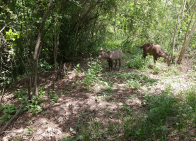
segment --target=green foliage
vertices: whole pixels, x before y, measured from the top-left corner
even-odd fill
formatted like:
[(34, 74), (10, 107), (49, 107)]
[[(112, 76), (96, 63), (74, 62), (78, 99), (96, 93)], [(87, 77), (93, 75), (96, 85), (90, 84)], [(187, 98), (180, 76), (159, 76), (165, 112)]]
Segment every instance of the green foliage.
[[(41, 110), (45, 107), (38, 105), (43, 101), (41, 97), (45, 92), (42, 88), (41, 90), (39, 90), (37, 98), (36, 96), (33, 96), (33, 98), (32, 102), (28, 103), (23, 110), (24, 111), (28, 109), (30, 112), (37, 114), (41, 111), (43, 111)], [(26, 104), (28, 98), (27, 96), (27, 92), (22, 89), (17, 89), (14, 93), (15, 97), (16, 95), (16, 99), (18, 99), (21, 103), (22, 104)]]
[[(13, 30), (11, 29), (8, 30), (10, 31), (5, 32), (5, 36), (4, 38), (3, 31), (1, 31), (0, 40), (0, 51), (1, 57), (0, 62), (1, 66), (0, 73), (1, 73), (0, 78), (0, 86), (5, 86), (5, 85), (9, 86), (12, 82), (13, 81), (13, 77), (14, 69), (15, 65), (13, 65), (13, 58), (15, 55), (16, 48), (17, 44), (14, 41), (19, 38), (19, 33), (11, 31)], [(1, 23), (0, 21), (0, 25), (1, 27)]]
[(26, 128), (28, 129), (24, 129), (25, 134), (22, 135), (25, 136), (26, 136), (27, 133), (28, 135), (33, 133), (34, 131), (34, 129), (30, 128)]
[(26, 122), (26, 124), (33, 124), (33, 121), (32, 120), (28, 120), (30, 121)]
[(26, 105), (26, 108), (32, 113), (37, 114), (42, 111), (43, 108), (46, 108), (44, 106), (40, 105), (43, 100), (41, 97), (45, 92), (45, 91), (41, 89), (38, 93), (38, 96), (33, 96), (33, 100), (29, 103)]
[(132, 69), (142, 69), (146, 64), (145, 60), (143, 59), (141, 55), (135, 55), (137, 56), (133, 56), (131, 57), (135, 59), (130, 59), (128, 66)]
[[(38, 94), (40, 94), (36, 97), (37, 96), (33, 96), (33, 100), (29, 103), (28, 103), (23, 110), (24, 111), (28, 109), (30, 112), (37, 114), (40, 112), (41, 112), (44, 107), (39, 105), (42, 101), (41, 97), (39, 97), (45, 93), (46, 92), (41, 89)], [(19, 89), (14, 92), (14, 93), (19, 101), (22, 103), (20, 104), (26, 104), (25, 102), (26, 102), (28, 98), (27, 96), (27, 92), (22, 89)]]
[(191, 107), (191, 109), (196, 110), (196, 100), (195, 89), (193, 88), (191, 88), (186, 91), (187, 95), (186, 93), (186, 99), (187, 105), (190, 105)]
[(137, 81), (130, 80), (132, 81), (127, 80), (127, 83), (128, 87), (134, 89), (139, 90), (140, 88), (140, 83)]
[(113, 90), (110, 86), (109, 88), (102, 90), (103, 97), (104, 96), (108, 96), (113, 94)]
[[(62, 50), (64, 57), (68, 60), (73, 60), (76, 55), (79, 54), (83, 54), (88, 56), (96, 53), (96, 44), (103, 40), (105, 38), (107, 23), (110, 16), (107, 14), (112, 11), (115, 6), (117, 2), (117, 1), (106, 0), (99, 3), (94, 3), (93, 1), (85, 2), (76, 2), (71, 1), (61, 2), (61, 5), (65, 5), (63, 9), (65, 13), (62, 17), (62, 25), (60, 37), (61, 42), (60, 43), (60, 49)], [(79, 19), (76, 23), (75, 19), (77, 16), (80, 20)], [(92, 12), (92, 14), (86, 14), (86, 12)], [(96, 13), (100, 13), (99, 17)], [(82, 8), (85, 7), (87, 8)], [(94, 12), (91, 11), (93, 10)]]
[[(179, 123), (180, 123), (180, 119), (184, 121), (184, 119), (187, 119), (191, 121), (195, 124), (196, 122), (196, 101), (195, 88), (193, 87), (190, 88), (182, 92), (182, 95), (184, 95), (184, 102), (185, 102), (183, 106), (181, 106), (183, 107), (179, 109), (179, 111), (181, 114), (179, 116)], [(183, 124), (189, 126), (188, 120), (187, 122), (181, 122)]]
[(52, 68), (52, 65), (48, 65), (50, 64), (44, 60), (40, 59), (42, 60), (39, 60), (38, 65), (41, 70), (41, 71), (45, 71)]
[(156, 82), (158, 80), (154, 79), (151, 79), (148, 75), (144, 74), (135, 73), (137, 74), (129, 73), (117, 73), (117, 78), (125, 80), (127, 80), (128, 86), (130, 83), (130, 86), (133, 86), (133, 84), (138, 85), (142, 84), (142, 85), (146, 84), (150, 84), (150, 85)]
[(102, 131), (100, 127), (102, 126), (100, 122), (99, 121), (95, 121), (93, 118), (93, 117), (90, 116), (89, 118), (89, 122), (84, 121), (86, 120), (80, 119), (79, 120), (79, 121), (77, 125), (77, 126), (80, 130), (80, 133), (82, 134), (78, 134), (77, 139), (88, 140), (92, 140), (94, 139), (99, 140), (103, 140), (107, 138), (107, 134), (106, 133)]
[(169, 128), (164, 126), (166, 121), (169, 119), (166, 119), (170, 116), (175, 116), (177, 108), (175, 104), (175, 102), (174, 98), (173, 98), (167, 94), (161, 94), (160, 96), (146, 95), (146, 99), (148, 100), (149, 104), (148, 103), (149, 110), (147, 114), (142, 114), (139, 116), (140, 118), (136, 123), (135, 125), (131, 124), (130, 126), (130, 122), (132, 121), (127, 121), (125, 129), (125, 136), (133, 136), (136, 138), (134, 139), (142, 140), (146, 140), (150, 138), (156, 139), (160, 138), (165, 139), (166, 135), (166, 132), (168, 129)]
[(52, 91), (50, 95), (50, 101), (54, 103), (56, 103), (57, 102), (59, 97), (57, 96), (59, 95), (55, 94), (55, 91)]
[[(97, 55), (97, 51), (102, 47), (109, 50), (120, 48), (123, 52), (123, 65), (127, 65), (131, 69), (136, 69), (145, 70), (141, 74), (133, 72), (129, 73), (123, 72), (104, 73), (106, 80), (102, 76), (102, 67), (100, 61), (89, 61), (83, 84), (89, 89), (94, 85), (98, 83), (107, 85), (107, 88), (101, 91), (103, 96), (111, 97), (112, 102), (115, 98), (112, 86), (117, 78), (123, 80), (124, 86), (135, 90), (142, 95), (141, 87), (144, 85), (151, 85), (159, 80), (150, 78), (146, 73), (148, 63), (152, 56), (147, 57), (145, 61), (142, 57), (142, 51), (137, 50), (139, 46), (146, 42), (153, 42), (161, 45), (166, 52), (171, 49), (173, 43), (170, 39), (175, 28), (179, 12), (183, 1), (156, 1), (152, 0), (132, 1), (103, 0), (98, 3), (94, 1), (83, 1), (69, 0), (67, 1), (57, 1), (50, 13), (46, 22), (40, 46), (39, 57), (39, 70), (45, 71), (60, 63), (75, 60), (78, 55), (81, 62), (86, 56)], [(81, 134), (77, 134), (76, 140), (119, 140), (111, 137), (123, 131), (125, 141), (130, 135), (136, 140), (167, 140), (166, 136), (168, 135), (169, 129), (172, 123), (174, 129), (181, 134), (191, 124), (195, 127), (196, 119), (195, 89), (193, 88), (181, 93), (184, 100), (180, 100), (181, 94), (177, 99), (172, 97), (172, 91), (168, 87), (161, 95), (145, 95), (145, 100), (141, 103), (146, 106), (145, 113), (140, 114), (133, 120), (132, 108), (124, 105), (122, 113), (126, 119), (124, 124), (114, 123), (109, 122), (106, 130), (101, 129), (103, 125), (99, 119), (89, 118), (89, 120), (83, 119), (78, 126)], [(4, 27), (1, 32), (5, 39), (13, 39), (5, 45), (9, 52), (9, 57), (4, 58), (4, 54), (0, 60), (1, 68), (0, 84), (2, 87), (6, 84), (10, 84), (17, 76), (25, 74), (32, 70), (34, 48), (37, 38), (38, 31), (42, 18), (47, 7), (47, 2), (42, 0), (38, 1), (19, 1), (17, 0), (8, 2), (4, 0), (0, 4), (1, 11), (0, 16), (0, 27)], [(175, 50), (174, 55), (178, 57), (177, 53), (182, 45), (193, 8), (188, 7), (195, 4), (188, 2), (184, 8), (185, 17), (179, 24), (179, 28), (177, 29)], [(40, 96), (46, 92), (40, 89), (38, 97), (33, 96), (33, 100), (25, 106), (31, 112), (37, 114), (42, 111), (44, 107), (40, 105), (43, 100)], [(179, 74), (179, 71), (175, 68), (164, 69), (162, 66), (156, 65), (151, 71), (152, 74), (161, 74), (171, 76), (171, 74)], [(16, 110), (12, 105), (4, 106), (0, 105), (0, 109), (5, 112), (1, 122), (7, 122)], [(27, 93), (24, 89), (19, 89), (14, 92), (15, 97), (23, 104), (27, 99)], [(195, 48), (196, 33), (191, 40), (189, 53), (193, 56), (195, 55)], [(56, 43), (58, 45), (57, 60), (57, 64), (53, 64), (54, 47)], [(58, 96), (53, 90), (50, 96), (53, 103), (58, 102)], [(77, 64), (76, 71), (76, 78), (81, 72), (81, 67)], [(72, 84), (77, 86), (82, 84), (82, 80)], [(26, 133), (31, 134), (33, 130), (27, 129)], [(75, 133), (77, 130), (70, 128), (70, 132)], [(193, 72), (192, 78), (194, 82), (196, 76)], [(27, 64), (27, 56), (31, 62)], [(121, 119), (118, 112), (117, 120)], [(133, 99), (133, 95), (127, 98)], [(120, 100), (119, 105), (124, 104)], [(4, 49), (0, 49), (1, 54)], [(1, 41), (0, 46), (4, 43)], [(76, 95), (72, 94), (73, 98)], [(66, 139), (71, 141), (71, 138)], [(92, 117), (88, 115), (85, 117)]]
[(6, 71), (2, 71), (0, 78), (1, 82), (0, 80), (0, 86), (2, 87), (6, 85), (9, 86), (11, 83), (12, 85), (12, 78), (11, 77), (7, 77), (10, 73), (7, 69)]
[(89, 68), (88, 69), (85, 73), (85, 76), (83, 84), (88, 88), (86, 89), (90, 89), (91, 85), (92, 87), (93, 85), (101, 80), (101, 76), (100, 78), (98, 75), (102, 70), (102, 68), (100, 60), (97, 59), (96, 61), (89, 61), (87, 64)]
[(27, 101), (28, 97), (27, 96), (27, 92), (24, 90), (22, 89), (18, 89), (12, 93), (15, 95), (16, 99), (20, 101), (22, 105), (23, 103), (24, 105), (25, 101)]
[(164, 72), (169, 76), (172, 74), (179, 74), (180, 73), (178, 69), (175, 67), (171, 67), (166, 70)]
[(77, 64), (76, 69), (75, 77), (78, 77), (79, 76), (79, 72), (80, 74), (81, 72), (80, 64)]
[(158, 74), (159, 74), (159, 73), (162, 69), (159, 65), (158, 67), (156, 63), (155, 67), (152, 68), (154, 69), (150, 72), (155, 75)]
[(141, 49), (140, 51), (139, 48), (135, 45), (136, 44), (130, 41), (124, 41), (126, 42), (122, 42), (120, 45), (126, 57), (124, 57), (126, 61), (127, 59), (128, 63), (128, 67), (132, 69), (145, 69), (147, 66), (148, 60), (149, 62), (149, 58), (148, 55), (146, 59), (145, 59), (141, 56), (143, 56)]
[[(10, 31), (6, 32), (6, 39), (12, 39), (10, 40), (15, 41), (17, 39), (19, 39), (19, 34), (18, 33), (14, 33), (11, 28), (10, 30), (9, 28), (9, 30)], [(9, 50), (13, 48), (14, 46), (15, 48), (17, 44), (13, 42), (11, 42), (10, 45), (8, 45), (7, 49)], [(11, 55), (10, 53), (10, 55), (14, 56), (14, 52), (13, 51)]]
[(125, 124), (124, 131), (125, 138), (128, 138), (130, 136), (134, 137), (135, 140), (146, 140), (151, 139), (155, 140), (159, 139), (166, 140), (166, 138), (170, 131), (169, 127), (175, 123), (177, 125), (174, 128), (180, 132), (178, 133), (182, 133), (186, 134), (187, 133), (182, 131), (190, 126), (190, 122), (195, 125), (195, 117), (196, 113), (195, 102), (195, 90), (193, 89), (188, 89), (188, 90), (184, 92), (185, 96), (185, 103), (182, 103), (182, 100), (175, 98), (171, 96), (171, 89), (169, 86), (162, 94), (158, 95), (152, 95), (146, 94), (145, 97), (144, 103), (147, 103), (147, 107), (148, 111), (145, 114), (143, 113), (138, 116), (138, 120), (133, 122), (131, 119), (126, 120)]
[(120, 43), (122, 42), (118, 41), (114, 41), (116, 40), (111, 41), (107, 40), (109, 41), (102, 42), (99, 46), (104, 49), (111, 50), (117, 49), (117, 48), (121, 49)]
[(4, 115), (0, 117), (1, 121), (0, 119), (0, 123), (3, 123), (1, 122), (6, 123), (12, 118), (16, 111), (16, 108), (14, 104), (10, 105), (6, 104), (5, 106), (0, 105), (0, 110), (4, 109), (3, 110), (3, 113)]
[(44, 107), (45, 106), (40, 106), (40, 104), (42, 100), (38, 95), (38, 97), (34, 96), (33, 95), (33, 99), (32, 102), (27, 104), (27, 106), (26, 106), (31, 113), (37, 114), (42, 111), (42, 110)]
[(18, 89), (12, 93), (18, 98), (22, 97), (28, 93), (22, 89)]
[[(57, 3), (51, 11), (45, 23), (44, 31), (41, 44), (41, 49), (39, 53), (39, 68), (43, 71), (54, 66), (53, 61), (53, 47), (57, 42), (59, 50), (57, 56), (57, 63), (73, 60), (76, 60), (77, 55), (82, 58), (84, 56), (88, 56), (97, 54), (97, 50), (101, 47), (109, 50), (117, 48), (121, 48), (123, 52), (126, 50), (138, 46), (149, 41), (157, 43), (164, 47), (164, 50), (168, 45), (171, 51), (172, 42), (170, 42), (171, 34), (176, 25), (177, 17), (176, 13), (178, 13), (181, 7), (182, 1), (175, 1), (175, 2), (146, 0), (140, 1), (127, 1), (108, 0), (97, 3), (93, 1), (58, 1)], [(12, 2), (1, 2), (1, 16), (4, 20), (0, 20), (0, 25), (9, 31), (1, 31), (5, 35), (6, 39), (13, 39), (8, 46), (8, 49), (15, 48), (9, 52), (11, 52), (11, 56), (16, 55), (13, 62), (6, 64), (5, 68), (10, 67), (7, 70), (15, 75), (27, 73), (26, 72), (32, 68), (27, 68), (28, 65), (32, 66), (34, 48), (37, 37), (39, 26), (42, 21), (42, 17), (47, 7), (46, 1), (24, 1), (22, 2), (17, 0)], [(194, 10), (186, 6), (185, 11), (184, 11), (186, 18), (180, 23), (177, 36), (178, 42), (177, 40), (175, 48), (180, 48), (185, 36), (187, 26), (186, 26), (190, 19), (190, 14)], [(129, 60), (129, 67), (134, 68), (142, 68), (145, 64), (141, 58), (133, 53), (131, 58)], [(190, 42), (190, 46), (194, 49), (195, 41), (195, 34)], [(30, 64), (27, 65), (26, 62), (22, 61), (27, 59), (27, 55), (30, 60)], [(59, 40), (55, 43), (57, 35)], [(172, 10), (175, 5), (176, 9)], [(35, 9), (40, 12), (35, 12)], [(187, 12), (188, 8), (190, 11)], [(120, 44), (123, 40), (124, 42)]]

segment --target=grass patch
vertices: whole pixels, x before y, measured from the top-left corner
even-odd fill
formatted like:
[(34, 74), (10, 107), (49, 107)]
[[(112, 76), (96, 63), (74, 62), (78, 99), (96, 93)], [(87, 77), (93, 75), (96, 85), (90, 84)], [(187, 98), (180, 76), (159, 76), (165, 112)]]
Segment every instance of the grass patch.
[[(107, 122), (103, 122), (100, 120), (101, 118), (92, 117), (92, 115), (88, 115), (89, 119), (85, 120), (81, 117), (79, 117), (79, 121), (77, 126), (78, 126), (80, 131), (77, 133), (78, 137), (82, 137), (82, 140), (94, 140), (92, 139), (101, 140), (116, 140), (114, 139), (123, 140), (167, 140), (171, 136), (177, 136), (183, 140), (184, 136), (189, 136), (191, 140), (196, 136), (191, 134), (189, 131), (190, 124), (194, 129), (196, 126), (196, 100), (195, 89), (191, 88), (183, 92), (183, 97), (179, 98), (175, 98), (171, 93), (171, 87), (167, 87), (160, 95), (145, 94), (144, 98), (145, 104), (142, 108), (144, 112), (138, 114), (134, 113), (132, 108), (121, 103), (122, 109), (116, 112), (115, 116), (111, 117), (113, 113), (110, 107), (105, 111), (106, 119)], [(106, 95), (113, 93), (109, 88), (108, 90), (102, 91), (107, 93)], [(126, 98), (127, 99), (135, 99), (134, 95)], [(82, 116), (88, 116), (84, 112)]]

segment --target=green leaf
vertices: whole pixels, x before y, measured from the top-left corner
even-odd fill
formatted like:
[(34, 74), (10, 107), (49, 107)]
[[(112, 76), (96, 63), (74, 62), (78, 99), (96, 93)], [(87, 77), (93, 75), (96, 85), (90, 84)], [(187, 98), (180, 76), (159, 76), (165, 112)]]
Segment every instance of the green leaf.
[(75, 130), (74, 129), (70, 127), (70, 130), (71, 132)]
[(76, 139), (77, 140), (83, 140), (84, 139), (83, 135), (79, 135)]

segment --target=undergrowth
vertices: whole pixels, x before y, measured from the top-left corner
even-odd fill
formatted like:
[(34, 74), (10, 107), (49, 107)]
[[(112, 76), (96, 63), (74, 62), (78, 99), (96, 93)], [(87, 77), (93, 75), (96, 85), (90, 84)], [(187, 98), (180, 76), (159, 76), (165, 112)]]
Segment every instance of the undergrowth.
[[(150, 94), (145, 94), (144, 98), (145, 104), (142, 108), (145, 112), (135, 115), (132, 111), (134, 110), (130, 107), (124, 106), (124, 110), (120, 110), (120, 112), (116, 114), (115, 118), (118, 119), (118, 123), (108, 119), (108, 122), (104, 122), (97, 120), (98, 119), (87, 114), (89, 120), (84, 119), (79, 117), (78, 121), (77, 126), (80, 130), (77, 134), (80, 139), (85, 140), (94, 140), (92, 139), (101, 140), (125, 140), (129, 139), (138, 140), (168, 140), (168, 136), (172, 134), (175, 130), (180, 137), (183, 138), (183, 135), (191, 136), (188, 130), (190, 126), (196, 127), (196, 103), (195, 99), (196, 99), (194, 90), (189, 90), (185, 92), (184, 99), (174, 98), (176, 97), (172, 96), (170, 88), (167, 88), (165, 91), (158, 95)], [(119, 137), (119, 134), (124, 135)]]
[[(116, 109), (111, 110), (110, 105), (105, 109), (98, 107), (100, 111), (103, 110), (103, 115), (96, 116), (96, 112), (92, 109), (85, 109), (85, 111), (80, 111), (77, 116), (77, 122), (75, 128), (70, 127), (70, 131), (75, 134), (73, 136), (69, 135), (62, 140), (66, 141), (82, 140), (86, 141), (93, 140), (138, 140), (143, 141), (154, 140), (169, 140), (169, 136), (178, 136), (180, 140), (184, 140), (184, 136), (187, 136), (194, 140), (195, 135), (191, 134), (190, 129), (196, 129), (196, 96), (195, 92), (196, 90), (194, 85), (187, 89), (174, 94), (173, 89), (171, 84), (167, 84), (167, 87), (159, 92), (149, 92), (152, 86), (157, 85), (155, 84), (163, 78), (155, 79), (150, 76), (159, 74), (164, 76), (177, 75), (180, 73), (175, 67), (164, 68), (161, 64), (157, 63), (152, 69), (148, 67), (149, 62), (152, 63), (152, 56), (147, 57), (145, 61), (142, 57), (142, 52), (133, 44), (126, 43), (120, 44), (113, 43), (103, 44), (103, 48), (114, 49), (118, 47), (122, 49), (125, 53), (128, 49), (128, 53), (123, 54), (122, 68), (127, 62), (128, 68), (137, 71), (125, 72), (123, 68), (121, 72), (114, 71), (113, 73), (105, 72), (99, 59), (94, 61), (90, 59), (87, 64), (89, 68), (84, 72), (85, 76), (77, 83), (71, 83), (75, 87), (80, 87), (82, 84), (89, 92), (93, 86), (102, 86), (99, 92), (92, 93), (95, 95), (97, 101), (105, 100), (111, 102), (116, 102), (118, 105)], [(46, 93), (41, 88), (38, 96), (34, 97), (32, 101), (25, 106), (26, 109), (35, 114), (39, 114), (45, 106), (41, 105), (44, 100), (42, 96)], [(1, 104), (0, 108), (3, 112), (3, 116), (0, 118), (2, 122), (7, 123), (17, 110), (14, 105), (7, 105)], [(114, 85), (119, 79), (123, 85), (123, 88), (118, 86), (118, 90), (122, 89), (119, 96), (122, 96), (124, 90), (131, 89), (129, 96), (126, 97), (119, 100), (113, 88)], [(14, 94), (17, 100), (23, 104), (27, 99), (27, 93), (24, 89), (19, 89), (14, 92)], [(51, 90), (49, 94), (51, 103), (57, 103), (59, 96), (56, 91)], [(126, 105), (126, 100), (133, 100), (137, 101), (142, 100), (138, 110), (136, 112), (134, 105)], [(80, 77), (81, 69), (80, 65), (77, 65), (76, 70), (76, 78)], [(196, 76), (194, 72), (189, 75), (194, 82)], [(25, 132), (29, 133), (33, 133), (34, 129), (29, 129)], [(68, 92), (60, 91), (61, 95)], [(140, 69), (139, 73), (136, 69)], [(146, 90), (142, 89), (146, 86)]]

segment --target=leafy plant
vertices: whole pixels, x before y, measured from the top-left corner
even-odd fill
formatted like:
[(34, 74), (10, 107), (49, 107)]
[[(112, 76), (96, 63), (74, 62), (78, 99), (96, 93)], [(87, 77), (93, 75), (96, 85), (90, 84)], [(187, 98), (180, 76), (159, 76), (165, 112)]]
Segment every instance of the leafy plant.
[(109, 88), (102, 90), (103, 97), (104, 96), (108, 96), (113, 94), (113, 89), (111, 87), (107, 87)]
[(7, 123), (15, 113), (16, 112), (16, 108), (14, 104), (10, 105), (6, 104), (3, 108), (3, 106), (0, 106), (0, 110), (5, 109), (3, 111), (4, 115), (1, 117), (0, 118), (1, 119), (0, 123), (5, 122), (3, 123)]
[[(7, 49), (10, 49), (16, 46), (17, 44), (13, 42), (14, 41), (20, 37), (19, 35), (21, 35), (15, 32), (15, 33), (11, 30), (13, 29), (9, 29), (8, 33), (7, 31), (6, 34), (6, 39), (11, 39), (12, 40), (11, 44), (9, 45), (8, 45)], [(13, 56), (15, 54), (9, 54)], [(12, 53), (13, 53), (13, 52), (12, 51)]]
[(132, 57), (135, 59), (130, 59), (128, 65), (129, 67), (135, 69), (139, 69), (143, 68), (146, 64), (146, 60), (145, 60), (140, 56), (142, 55), (136, 55)]
[(43, 71), (44, 71), (53, 67), (52, 65), (51, 65), (43, 59), (40, 59), (38, 63), (38, 65), (42, 72)]
[(16, 89), (18, 90), (14, 91), (14, 95), (18, 98), (15, 99), (18, 99), (23, 105), (24, 103), (28, 98), (27, 95), (27, 92), (25, 90), (21, 89)]
[(79, 76), (79, 72), (80, 74), (81, 72), (80, 64), (77, 64), (76, 69), (75, 77), (78, 77)]
[(179, 70), (178, 70), (175, 68), (169, 68), (164, 71), (164, 74), (165, 72), (167, 76), (169, 76), (174, 73), (175, 74), (179, 74)]
[(51, 102), (56, 103), (57, 102), (59, 97), (57, 96), (59, 95), (55, 94), (55, 91), (51, 91), (53, 92), (50, 94), (50, 100)]
[(90, 62), (87, 63), (87, 64), (89, 68), (88, 69), (85, 73), (85, 76), (83, 84), (88, 87), (87, 88), (88, 90), (90, 87), (96, 83), (101, 80), (101, 79), (102, 78), (97, 75), (102, 71), (101, 62), (98, 60)]
[(26, 122), (26, 124), (33, 124), (33, 121), (32, 120), (28, 120), (30, 121)]
[(31, 113), (33, 113), (37, 114), (42, 111), (42, 106), (39, 105), (34, 103), (32, 104), (31, 102), (29, 105), (28, 103), (28, 108)]
[[(42, 110), (44, 107), (39, 105), (42, 101), (42, 100), (41, 96), (46, 92), (42, 89), (40, 89), (38, 93), (38, 96), (33, 96), (33, 100), (29, 103), (27, 104), (23, 110), (24, 111), (28, 109), (30, 112), (37, 114), (42, 111)], [(28, 93), (22, 89), (19, 89), (14, 92), (14, 93), (19, 101), (22, 103), (20, 104), (25, 104), (25, 102), (26, 102), (28, 98), (26, 94)]]
[(152, 75), (153, 73), (154, 75), (159, 73), (161, 71), (160, 67), (155, 66), (152, 71)]
[(76, 125), (80, 128), (80, 133), (82, 134), (78, 134), (77, 139), (87, 140), (91, 140), (95, 139), (98, 140), (102, 140), (108, 136), (106, 134), (103, 130), (102, 132), (101, 126), (102, 126), (101, 122), (95, 120), (91, 117), (89, 117), (89, 121), (90, 120), (87, 124), (84, 120), (81, 119), (80, 121), (81, 122)]
[(42, 111), (42, 110), (44, 107), (45, 106), (40, 106), (41, 101), (42, 103), (42, 98), (41, 100), (40, 96), (33, 96), (33, 98), (32, 102), (28, 103), (26, 107), (27, 107), (30, 112), (37, 114)]
[(81, 81), (79, 81), (75, 83), (73, 83), (71, 84), (75, 87), (80, 85), (81, 83)]
[(132, 81), (128, 80), (127, 81), (127, 85), (129, 88), (139, 90), (140, 88), (140, 83), (137, 81), (130, 80)]
[(135, 139), (140, 140), (146, 140), (150, 138), (154, 140), (158, 139), (162, 139), (165, 140), (168, 132), (168, 128), (169, 127), (165, 126), (166, 121), (168, 124), (168, 117), (177, 115), (177, 111), (178, 107), (176, 104), (176, 99), (169, 95), (169, 87), (167, 90), (160, 95), (156, 96), (152, 95), (145, 95), (145, 104), (146, 102), (149, 109), (149, 111), (145, 114), (142, 113), (142, 114), (138, 116), (139, 118), (135, 124), (136, 125), (132, 124), (130, 120), (127, 120), (125, 126), (125, 134), (126, 136), (130, 136), (130, 135), (135, 137)]
[(24, 132), (27, 133), (22, 135), (25, 136), (27, 135), (25, 134), (32, 134), (34, 131), (34, 129), (30, 128), (26, 128), (28, 129), (24, 129)]

